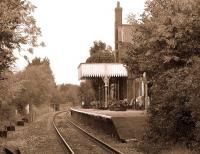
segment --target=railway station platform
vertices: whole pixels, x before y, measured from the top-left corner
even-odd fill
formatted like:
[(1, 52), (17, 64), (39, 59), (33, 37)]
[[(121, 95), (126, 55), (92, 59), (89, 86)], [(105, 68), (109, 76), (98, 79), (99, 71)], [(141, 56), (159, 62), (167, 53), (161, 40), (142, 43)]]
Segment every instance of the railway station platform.
[(145, 126), (146, 113), (143, 111), (130, 110), (124, 111), (113, 111), (107, 110), (91, 109), (75, 108), (71, 108), (71, 116), (76, 120), (82, 123), (86, 124), (95, 129), (101, 130), (102, 131), (107, 134), (117, 138), (122, 141), (137, 140), (141, 138), (144, 130)]

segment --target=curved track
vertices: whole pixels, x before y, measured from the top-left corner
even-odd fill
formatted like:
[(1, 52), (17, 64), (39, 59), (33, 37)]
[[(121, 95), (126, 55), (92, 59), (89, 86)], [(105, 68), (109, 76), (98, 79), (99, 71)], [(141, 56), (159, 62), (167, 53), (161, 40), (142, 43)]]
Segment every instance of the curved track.
[[(123, 153), (112, 147), (108, 144), (107, 144), (104, 142), (100, 140), (86, 131), (84, 130), (74, 123), (67, 117), (66, 116), (67, 122), (68, 124), (69, 122), (69, 125), (75, 129), (86, 137), (96, 145), (100, 148), (104, 150), (106, 154), (108, 153), (117, 154), (123, 154)], [(56, 113), (53, 119), (53, 125), (60, 139), (61, 139), (67, 150), (70, 154), (74, 154), (76, 153), (72, 150), (73, 148), (68, 145), (71, 143), (67, 143), (67, 142), (64, 137), (59, 130), (59, 129), (56, 125), (55, 120), (56, 116), (59, 116), (57, 115), (64, 113), (62, 112), (66, 112), (68, 117), (70, 114), (69, 111), (63, 111)], [(77, 135), (78, 137), (78, 134)]]
[(67, 111), (62, 111), (57, 113), (56, 113), (53, 118), (53, 126), (55, 129), (55, 130), (62, 142), (69, 154), (76, 154), (74, 152), (65, 140), (64, 138), (58, 129), (58, 128), (55, 123), (55, 119), (57, 115), (62, 113)]

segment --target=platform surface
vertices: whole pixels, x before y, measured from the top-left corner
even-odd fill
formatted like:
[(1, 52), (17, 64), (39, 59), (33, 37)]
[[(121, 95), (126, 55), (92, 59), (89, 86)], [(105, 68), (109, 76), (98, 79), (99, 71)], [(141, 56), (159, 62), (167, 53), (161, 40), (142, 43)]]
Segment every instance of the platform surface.
[(141, 137), (144, 129), (145, 121), (146, 117), (146, 113), (143, 111), (130, 110), (124, 111), (112, 111), (108, 110), (90, 109), (76, 108), (72, 108), (74, 111), (83, 113), (88, 114), (94, 116), (100, 116), (106, 118), (112, 119), (113, 123), (114, 124), (120, 138), (121, 139), (125, 140), (134, 139), (136, 138), (137, 139)]
[(87, 109), (81, 108), (75, 107), (77, 108), (71, 108), (74, 110), (87, 113), (89, 114), (100, 115), (104, 116), (119, 117), (132, 117), (141, 116), (145, 116), (145, 112), (143, 111), (135, 110), (119, 111), (102, 110), (98, 109)]

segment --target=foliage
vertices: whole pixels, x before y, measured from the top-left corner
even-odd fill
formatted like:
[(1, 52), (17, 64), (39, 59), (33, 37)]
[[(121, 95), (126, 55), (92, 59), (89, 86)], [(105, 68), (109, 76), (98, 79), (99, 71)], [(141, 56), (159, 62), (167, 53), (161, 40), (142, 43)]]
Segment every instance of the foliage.
[(93, 45), (90, 49), (90, 56), (86, 61), (86, 63), (110, 63), (114, 62), (115, 58), (114, 60), (114, 55), (110, 46), (107, 46), (106, 43), (105, 43), (101, 41), (95, 41)]
[(15, 76), (12, 72), (8, 71), (4, 71), (3, 73), (2, 71), (2, 77), (4, 77), (4, 80), (0, 80), (0, 121), (13, 121), (15, 110), (15, 103), (14, 105), (13, 101), (19, 94), (22, 90), (23, 86), (22, 87), (23, 81), (18, 81), (18, 76)]
[[(152, 90), (152, 99), (150, 107), (148, 111), (150, 115), (148, 120), (149, 128), (146, 138), (146, 141), (150, 146), (152, 141), (158, 145), (162, 145), (167, 144), (167, 147), (171, 147), (176, 143), (183, 144), (189, 148), (192, 149), (200, 150), (198, 143), (200, 143), (200, 107), (200, 95), (199, 91), (200, 87), (200, 74), (198, 70), (200, 69), (200, 58), (195, 57), (193, 60), (196, 63), (191, 66), (178, 69), (172, 69), (167, 71), (161, 75), (157, 78), (157, 82), (153, 85)], [(152, 149), (156, 147), (151, 146)]]
[(200, 51), (200, 6), (200, 0), (185, 0), (181, 1), (175, 0), (149, 0), (146, 4), (147, 7), (140, 20), (130, 17), (130, 22), (133, 26), (134, 35), (133, 36), (133, 43), (132, 47), (129, 47), (126, 57), (124, 59), (124, 63), (128, 66), (129, 70), (136, 74), (147, 72), (147, 77), (154, 85), (149, 89), (151, 96), (151, 102), (149, 112), (148, 127), (144, 142), (146, 147), (146, 153), (153, 153), (153, 151), (157, 153), (164, 147), (168, 147), (174, 144), (179, 143), (184, 144), (193, 149), (200, 150), (199, 147), (200, 139), (199, 141), (200, 131), (199, 119), (200, 111), (199, 105), (200, 91), (199, 93), (200, 86), (198, 81), (200, 81), (199, 67)]
[(79, 101), (79, 95), (78, 97), (79, 90), (79, 86), (71, 84), (63, 84), (59, 86), (59, 92), (64, 100), (64, 102), (73, 102), (73, 104), (77, 104)]
[(199, 41), (200, 36), (199, 29), (199, 10), (198, 12), (199, 0), (194, 0), (190, 1), (190, 0), (179, 1), (175, 0), (165, 1), (167, 0), (160, 1), (154, 0), (152, 1), (148, 1), (146, 11), (142, 17), (144, 17), (139, 21), (133, 19), (130, 21), (133, 25), (134, 36), (133, 37), (133, 45), (130, 49), (127, 58), (123, 60), (128, 64), (133, 71), (135, 70), (138, 73), (146, 71), (149, 75), (149, 77), (153, 76), (159, 72), (175, 67), (185, 66), (183, 65), (190, 63), (190, 57), (195, 54), (199, 54), (199, 48), (200, 50)]
[(1, 125), (2, 120), (4, 122), (14, 122), (15, 118), (15, 106), (14, 106), (10, 104), (1, 104), (0, 102), (0, 127)]
[(114, 54), (109, 51), (102, 51), (97, 53), (96, 53), (90, 56), (86, 61), (86, 63), (110, 63), (114, 62)]
[(8, 71), (4, 71), (4, 76), (5, 80), (0, 80), (0, 114), (3, 116), (0, 116), (0, 120), (11, 120), (15, 113), (14, 111), (15, 107), (21, 115), (25, 114), (25, 108), (28, 103), (30, 105), (30, 109), (31, 111), (33, 105), (37, 107), (41, 106), (43, 104), (50, 105), (50, 102), (57, 103), (62, 101), (62, 98), (60, 94), (56, 88), (56, 86), (52, 72), (50, 68), (50, 63), (48, 59), (46, 57), (45, 59), (35, 58), (25, 69), (24, 71), (16, 73), (16, 74), (13, 73)]
[(111, 51), (112, 50), (111, 46), (107, 46), (106, 43), (105, 43), (101, 41), (95, 41), (94, 40), (93, 45), (90, 49), (90, 55), (92, 55), (102, 51)]
[(118, 100), (120, 101), (114, 100), (110, 100), (109, 105), (109, 109), (113, 111), (126, 111), (127, 107), (127, 101), (123, 100)]
[(40, 35), (41, 33), (39, 28), (37, 27), (36, 22), (32, 15), (33, 10), (34, 12), (35, 6), (30, 3), (29, 1), (25, 0), (1, 0), (0, 3), (0, 56), (0, 73), (5, 70), (9, 68), (13, 63), (15, 59), (15, 58), (13, 54), (13, 50), (18, 49), (19, 51), (24, 50), (28, 50), (32, 53), (32, 50), (27, 48), (31, 47), (34, 47), (39, 45), (39, 43), (37, 39)]
[(41, 58), (35, 57), (32, 61), (33, 62), (29, 63), (29, 66), (38, 66), (43, 64), (50, 65), (50, 62), (48, 58), (46, 56), (42, 61)]
[(36, 24), (36, 22), (32, 14), (34, 12), (35, 6), (31, 4), (28, 0), (1, 0), (0, 3), (0, 105), (1, 103), (0, 112), (2, 113), (0, 117), (5, 120), (6, 117), (12, 117), (13, 111), (15, 107), (15, 100), (19, 99), (19, 95), (22, 95), (23, 91), (25, 91), (25, 80), (21, 76), (22, 73), (14, 74), (11, 72), (9, 70), (16, 59), (14, 53), (15, 50), (22, 51), (29, 51), (31, 54), (33, 51), (31, 47), (44, 46), (44, 42), (40, 43), (37, 38), (42, 34), (39, 28)]
[(91, 82), (87, 81), (83, 82), (81, 82), (80, 85), (79, 95), (81, 102), (84, 102), (84, 107), (90, 107), (90, 103), (93, 101), (95, 101), (95, 93), (92, 87)]
[[(46, 59), (42, 60), (37, 58), (33, 60), (33, 63), (30, 63), (23, 72), (19, 74), (21, 78), (21, 80), (24, 80), (23, 84), (23, 88), (20, 94), (15, 100), (15, 103), (16, 101), (18, 107), (25, 107), (26, 104), (32, 104), (30, 105), (40, 106), (40, 105), (51, 101), (53, 95), (56, 90), (56, 85), (54, 81), (54, 76), (53, 78), (52, 72), (50, 68), (50, 64), (48, 59)], [(34, 62), (38, 61), (37, 62), (37, 63)]]
[(58, 89), (55, 89), (53, 92), (51, 100), (52, 105), (53, 104), (60, 104), (64, 103), (64, 100), (61, 94)]
[(18, 76), (16, 76), (11, 72), (7, 70), (2, 73), (2, 77), (6, 78), (4, 80), (0, 80), (0, 102), (7, 104), (11, 103), (14, 98), (19, 94), (22, 89), (22, 85), (23, 81), (19, 81), (19, 80)]

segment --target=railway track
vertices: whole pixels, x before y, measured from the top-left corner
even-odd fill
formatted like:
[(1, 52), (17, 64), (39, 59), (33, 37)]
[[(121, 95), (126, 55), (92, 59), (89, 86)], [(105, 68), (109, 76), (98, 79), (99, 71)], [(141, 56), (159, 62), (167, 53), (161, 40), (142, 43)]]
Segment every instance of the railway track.
[[(96, 154), (109, 154), (107, 153), (116, 154), (124, 154), (108, 144), (100, 140), (86, 131), (81, 128), (74, 123), (68, 118), (69, 114), (69, 112), (65, 111), (63, 111), (61, 112), (56, 113), (53, 119), (53, 125), (59, 137), (67, 150), (67, 153), (72, 154), (84, 153), (85, 154), (89, 153)], [(55, 122), (59, 120), (60, 120), (61, 117), (58, 117), (62, 114), (66, 113), (67, 113), (67, 117), (66, 114), (65, 115), (65, 122), (61, 121), (59, 122)]]
[(65, 112), (64, 110), (63, 112), (59, 112), (54, 115), (53, 120), (53, 127), (54, 127), (56, 132), (58, 136), (61, 140), (64, 146), (69, 154), (76, 154), (74, 152), (69, 145), (65, 140), (63, 136), (56, 125), (55, 119), (57, 115), (61, 114), (61, 113)]

